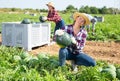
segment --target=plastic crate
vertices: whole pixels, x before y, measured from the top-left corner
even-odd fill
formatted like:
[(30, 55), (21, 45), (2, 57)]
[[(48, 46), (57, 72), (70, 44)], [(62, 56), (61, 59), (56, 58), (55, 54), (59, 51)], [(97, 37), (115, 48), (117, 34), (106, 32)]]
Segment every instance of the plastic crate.
[(99, 22), (104, 22), (104, 17), (103, 16), (97, 17), (99, 16), (94, 16), (97, 20)]
[(51, 43), (50, 42), (50, 30), (51, 24), (49, 23), (45, 23), (29, 24), (21, 24), (17, 22), (5, 22), (7, 23), (2, 23), (2, 45), (11, 46), (21, 47), (28, 51), (31, 51), (33, 47), (41, 46), (47, 44)]

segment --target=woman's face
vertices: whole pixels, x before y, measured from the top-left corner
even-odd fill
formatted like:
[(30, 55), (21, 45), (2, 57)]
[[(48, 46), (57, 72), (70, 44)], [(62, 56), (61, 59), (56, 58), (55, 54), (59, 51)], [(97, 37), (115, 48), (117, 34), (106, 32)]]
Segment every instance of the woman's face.
[(53, 8), (53, 7), (48, 5), (48, 9), (51, 11)]
[(79, 16), (78, 18), (77, 16), (75, 23), (79, 25), (79, 26), (83, 26), (85, 23), (85, 19), (84, 18)]

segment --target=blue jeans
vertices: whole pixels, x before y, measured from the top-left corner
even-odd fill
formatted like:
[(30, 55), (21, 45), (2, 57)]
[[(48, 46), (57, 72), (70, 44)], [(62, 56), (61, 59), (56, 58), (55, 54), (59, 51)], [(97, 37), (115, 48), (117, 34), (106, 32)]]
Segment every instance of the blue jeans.
[(86, 54), (82, 52), (83, 53), (77, 54), (73, 54), (69, 51), (68, 50), (67, 48), (61, 48), (59, 51), (59, 64), (60, 66), (64, 66), (65, 65), (65, 61), (68, 60), (74, 60), (76, 65), (80, 65), (89, 66), (95, 66), (96, 65), (96, 61)]
[(55, 33), (55, 31), (62, 28), (62, 27), (66, 27), (65, 26), (64, 20), (60, 20), (62, 21), (57, 22), (54, 30), (54, 35)]

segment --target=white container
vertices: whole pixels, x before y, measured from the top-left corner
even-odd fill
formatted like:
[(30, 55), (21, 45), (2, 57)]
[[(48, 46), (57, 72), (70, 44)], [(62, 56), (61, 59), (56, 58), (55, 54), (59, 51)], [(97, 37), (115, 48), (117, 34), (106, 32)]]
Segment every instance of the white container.
[(2, 23), (2, 45), (11, 46), (21, 47), (28, 51), (31, 51), (33, 47), (41, 46), (42, 45), (49, 44), (50, 42), (50, 29), (51, 25), (50, 23), (46, 23), (30, 24), (21, 24), (18, 22), (5, 22), (7, 23)]
[(99, 17), (97, 16), (94, 17), (96, 18), (98, 22), (104, 22), (104, 17), (102, 16)]

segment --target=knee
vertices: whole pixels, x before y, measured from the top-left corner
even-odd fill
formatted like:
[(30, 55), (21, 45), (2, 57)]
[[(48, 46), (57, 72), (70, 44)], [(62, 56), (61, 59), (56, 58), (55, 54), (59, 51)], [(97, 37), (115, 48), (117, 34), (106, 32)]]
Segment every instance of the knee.
[(90, 62), (90, 66), (94, 66), (92, 67), (96, 66), (96, 61), (94, 60)]
[(59, 54), (66, 54), (67, 53), (67, 49), (66, 48), (62, 48), (59, 50)]
[(59, 56), (60, 58), (64, 58), (65, 56), (65, 59), (68, 53), (68, 50), (65, 48), (61, 48), (59, 51)]
[(67, 49), (65, 48), (61, 48), (59, 51), (59, 64), (60, 66), (64, 66), (65, 65), (65, 61), (67, 57)]

